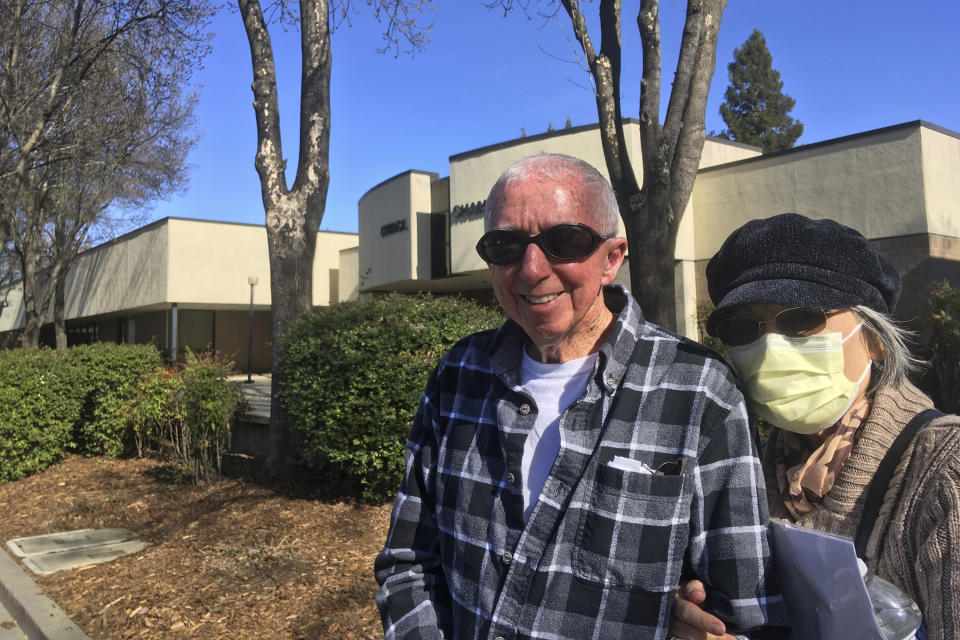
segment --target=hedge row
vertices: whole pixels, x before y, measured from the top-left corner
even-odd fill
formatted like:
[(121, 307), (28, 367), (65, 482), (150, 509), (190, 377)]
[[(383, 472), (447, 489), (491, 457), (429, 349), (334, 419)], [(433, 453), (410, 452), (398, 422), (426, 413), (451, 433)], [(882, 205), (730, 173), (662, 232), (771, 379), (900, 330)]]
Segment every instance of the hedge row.
[[(225, 380), (229, 370), (215, 358), (199, 358), (190, 353), (186, 366), (170, 369), (164, 367), (158, 350), (153, 346), (102, 343), (56, 351), (45, 349), (0, 351), (0, 463), (0, 483), (40, 471), (62, 459), (68, 452), (115, 457), (145, 448), (143, 443), (169, 442), (170, 432), (158, 432), (159, 426), (145, 418), (151, 409), (163, 416), (164, 425), (175, 425), (181, 447), (174, 452), (200, 476), (207, 475), (206, 469), (219, 463), (221, 444), (229, 435), (229, 425), (240, 404), (240, 393)], [(179, 379), (183, 384), (145, 392), (150, 379)]]
[(130, 382), (161, 363), (159, 354), (154, 347), (99, 344), (58, 351), (44, 349), (0, 351), (0, 404), (4, 409), (0, 414), (0, 482), (16, 479), (41, 470), (59, 461), (70, 451), (93, 455), (117, 455), (123, 451), (122, 435), (112, 430), (102, 414), (101, 407)]
[(337, 478), (367, 500), (382, 500), (394, 496), (403, 472), (403, 451), (422, 390), (441, 355), (457, 340), (470, 333), (500, 325), (504, 318), (497, 312), (465, 298), (388, 295), (334, 306), (309, 313), (296, 323), (282, 341), (286, 354), (285, 374), (281, 379), (281, 399), (291, 416), (293, 433), (308, 464)]

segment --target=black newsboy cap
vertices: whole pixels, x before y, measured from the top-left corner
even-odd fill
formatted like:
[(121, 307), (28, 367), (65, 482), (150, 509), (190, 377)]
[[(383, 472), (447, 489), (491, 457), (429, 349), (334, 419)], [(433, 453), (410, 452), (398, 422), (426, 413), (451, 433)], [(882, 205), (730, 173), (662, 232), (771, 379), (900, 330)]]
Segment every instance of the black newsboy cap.
[(706, 271), (709, 293), (715, 307), (707, 321), (707, 331), (714, 336), (717, 323), (736, 306), (748, 304), (767, 304), (828, 309), (842, 309), (863, 305), (883, 313), (892, 313), (900, 296), (902, 279), (891, 264), (882, 257), (870, 241), (853, 229), (828, 219), (813, 220), (795, 213), (784, 213), (769, 218), (751, 221), (733, 232), (709, 262)]

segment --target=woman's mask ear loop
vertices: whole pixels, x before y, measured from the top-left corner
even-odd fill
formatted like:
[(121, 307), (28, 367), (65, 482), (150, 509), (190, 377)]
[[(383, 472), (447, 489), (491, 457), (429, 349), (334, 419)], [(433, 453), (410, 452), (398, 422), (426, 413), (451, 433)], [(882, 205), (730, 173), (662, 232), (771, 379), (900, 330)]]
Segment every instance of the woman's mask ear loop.
[[(855, 383), (858, 389), (859, 389), (865, 379), (870, 373), (872, 371), (874, 360), (871, 358), (868, 362), (863, 372)], [(863, 322), (858, 322), (858, 324), (850, 334), (841, 340), (841, 344), (845, 344), (849, 340), (855, 336), (864, 326)], [(866, 340), (870, 340), (873, 335), (867, 332)]]

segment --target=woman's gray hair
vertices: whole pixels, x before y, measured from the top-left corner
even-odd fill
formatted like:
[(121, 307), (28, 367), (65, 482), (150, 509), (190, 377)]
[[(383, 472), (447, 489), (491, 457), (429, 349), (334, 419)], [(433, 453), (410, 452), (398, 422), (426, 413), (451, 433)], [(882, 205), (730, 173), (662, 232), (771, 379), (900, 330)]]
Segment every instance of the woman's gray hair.
[(879, 388), (898, 386), (906, 381), (910, 375), (920, 370), (925, 363), (912, 355), (908, 345), (912, 340), (914, 334), (900, 325), (889, 316), (862, 305), (857, 305), (851, 309), (870, 334), (878, 340), (883, 352), (883, 358), (875, 364), (867, 392), (870, 396)]
[(525, 158), (509, 166), (501, 175), (491, 189), (485, 203), (484, 222), (485, 228), (489, 229), (495, 197), (501, 189), (511, 182), (518, 182), (534, 176), (543, 177), (555, 182), (581, 187), (584, 208), (592, 214), (599, 228), (595, 230), (604, 235), (616, 236), (619, 232), (619, 209), (614, 191), (604, 176), (592, 165), (578, 158), (562, 154), (542, 154)]

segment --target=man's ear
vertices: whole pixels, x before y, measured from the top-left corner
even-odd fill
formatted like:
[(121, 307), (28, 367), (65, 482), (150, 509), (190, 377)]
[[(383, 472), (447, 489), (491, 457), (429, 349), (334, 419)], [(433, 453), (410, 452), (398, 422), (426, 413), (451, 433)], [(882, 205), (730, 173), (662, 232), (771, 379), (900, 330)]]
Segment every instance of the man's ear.
[(625, 237), (617, 237), (606, 240), (606, 259), (603, 266), (601, 283), (606, 286), (615, 279), (624, 260), (627, 247), (627, 242)]

